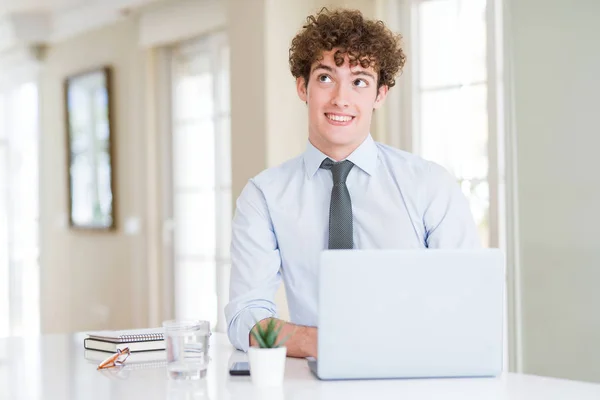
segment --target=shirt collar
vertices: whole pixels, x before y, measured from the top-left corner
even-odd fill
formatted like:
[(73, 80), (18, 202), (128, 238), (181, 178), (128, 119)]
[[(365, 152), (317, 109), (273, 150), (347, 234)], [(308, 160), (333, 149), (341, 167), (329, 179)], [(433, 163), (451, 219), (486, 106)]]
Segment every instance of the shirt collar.
[[(372, 176), (375, 172), (378, 153), (377, 147), (370, 133), (360, 146), (346, 158), (368, 174)], [(308, 141), (306, 149), (303, 156), (305, 171), (308, 179), (312, 178), (320, 167), (323, 160), (328, 157)]]

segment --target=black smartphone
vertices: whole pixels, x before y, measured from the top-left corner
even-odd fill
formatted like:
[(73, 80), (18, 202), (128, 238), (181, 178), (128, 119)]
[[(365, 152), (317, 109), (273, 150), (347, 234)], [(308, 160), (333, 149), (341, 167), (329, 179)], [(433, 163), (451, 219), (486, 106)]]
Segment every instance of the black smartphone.
[(249, 362), (236, 362), (230, 367), (229, 374), (233, 376), (249, 376), (250, 374)]

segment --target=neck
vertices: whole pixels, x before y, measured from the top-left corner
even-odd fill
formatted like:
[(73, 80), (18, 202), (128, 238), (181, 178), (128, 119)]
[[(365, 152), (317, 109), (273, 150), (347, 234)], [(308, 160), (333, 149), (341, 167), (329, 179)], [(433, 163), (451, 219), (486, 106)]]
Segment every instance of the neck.
[(355, 150), (357, 146), (356, 147), (349, 149), (339, 149), (339, 148), (326, 150), (319, 149), (319, 150), (334, 161), (336, 162), (344, 160)]
[(309, 137), (309, 140), (311, 144), (328, 157), (337, 162), (345, 159), (357, 149), (366, 139), (368, 135), (360, 141), (356, 143), (353, 143), (342, 146), (338, 145), (333, 145), (317, 141)]

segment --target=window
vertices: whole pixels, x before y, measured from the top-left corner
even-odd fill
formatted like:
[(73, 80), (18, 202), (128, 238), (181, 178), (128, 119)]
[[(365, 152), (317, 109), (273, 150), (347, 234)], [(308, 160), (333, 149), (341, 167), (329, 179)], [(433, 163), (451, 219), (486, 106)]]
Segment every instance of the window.
[(488, 66), (490, 59), (486, 5), (487, 0), (414, 0), (412, 12), (413, 36), (411, 41), (413, 77), (413, 151), (432, 161), (439, 163), (455, 176), (468, 200), (484, 246), (498, 246), (498, 226), (490, 226), (490, 212), (496, 212), (497, 202), (490, 199), (490, 193), (498, 193), (490, 188), (490, 174), (495, 178), (497, 166), (490, 163), (490, 153), (499, 147), (489, 135), (490, 129), (489, 119), (490, 105), (488, 100), (494, 83), (489, 80)]
[(172, 172), (173, 254), (175, 317), (180, 318), (199, 318), (211, 321), (211, 326), (216, 326), (219, 307), (217, 303), (218, 271), (229, 269), (230, 263), (229, 249), (231, 224), (231, 169), (228, 47), (224, 36), (219, 34), (173, 48), (172, 54)]
[(39, 332), (39, 307), (38, 224), (39, 209), (38, 202), (38, 102), (37, 85), (31, 81), (0, 92), (0, 336)]

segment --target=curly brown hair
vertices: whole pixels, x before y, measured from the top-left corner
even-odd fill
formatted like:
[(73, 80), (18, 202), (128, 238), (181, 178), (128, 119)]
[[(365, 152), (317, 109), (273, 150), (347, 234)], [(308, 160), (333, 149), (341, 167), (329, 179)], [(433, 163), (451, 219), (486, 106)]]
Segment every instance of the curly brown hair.
[(318, 14), (308, 16), (302, 30), (293, 38), (289, 52), (289, 62), (292, 75), (296, 78), (303, 77), (307, 86), (312, 64), (323, 59), (323, 52), (338, 48), (334, 55), (334, 59), (337, 66), (341, 66), (347, 53), (351, 67), (360, 63), (361, 67), (367, 68), (371, 65), (378, 74), (378, 88), (385, 84), (390, 88), (395, 85), (395, 78), (401, 71), (405, 63), (406, 57), (401, 46), (401, 35), (397, 35), (392, 32), (380, 21), (365, 19), (360, 11), (343, 9), (330, 10), (323, 8)]

